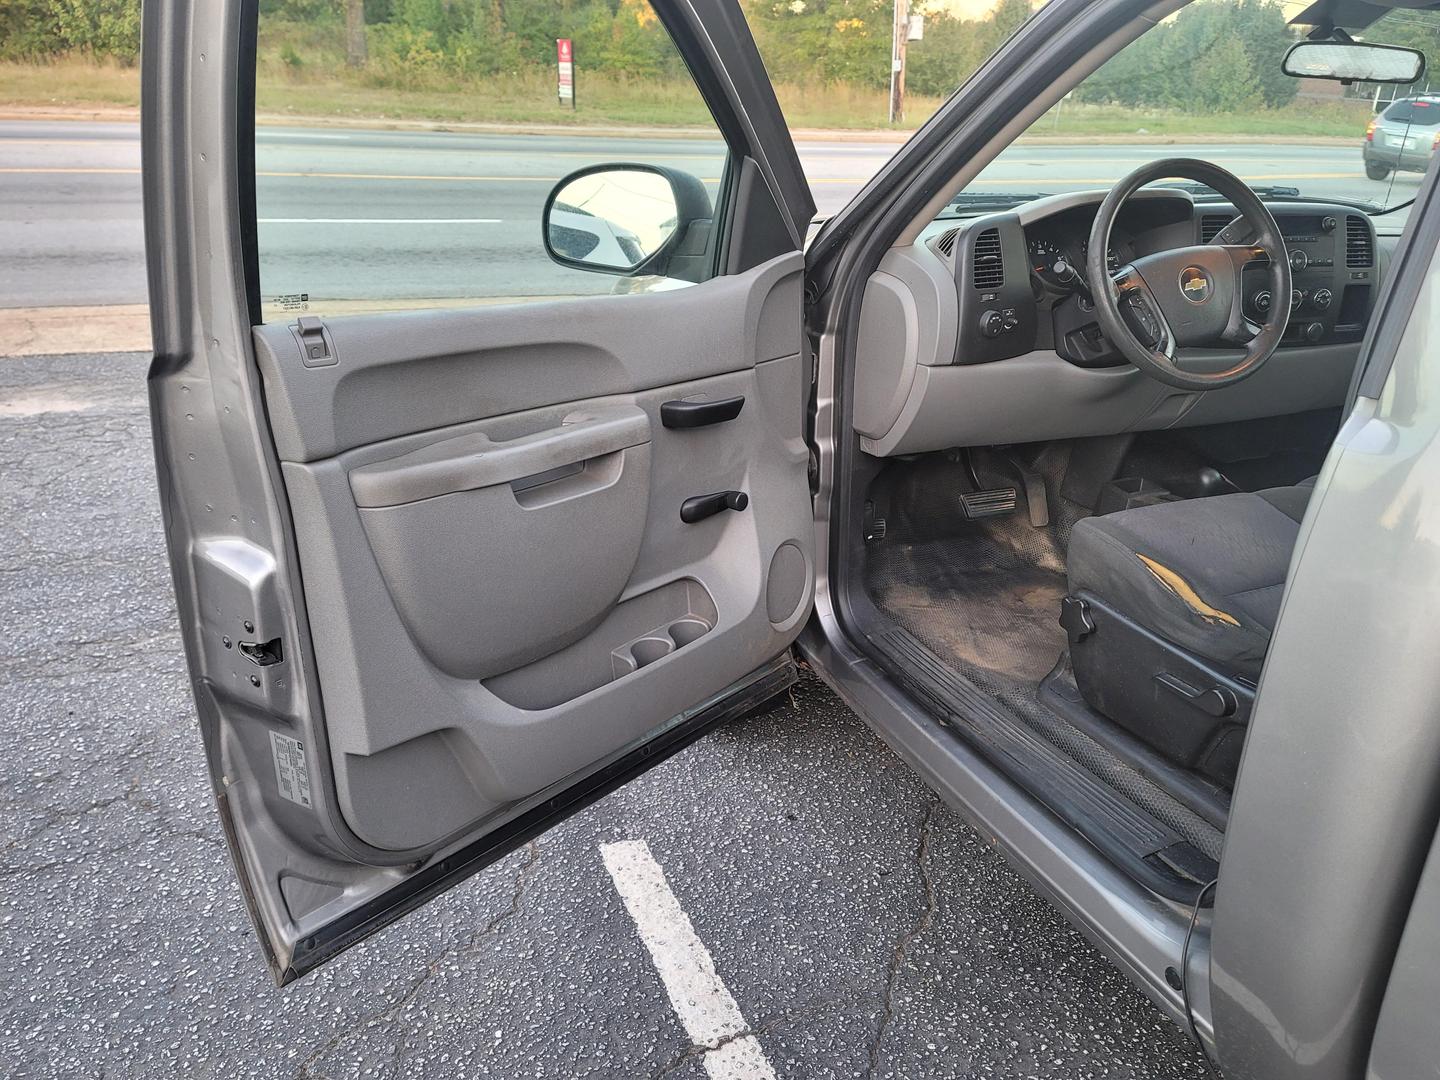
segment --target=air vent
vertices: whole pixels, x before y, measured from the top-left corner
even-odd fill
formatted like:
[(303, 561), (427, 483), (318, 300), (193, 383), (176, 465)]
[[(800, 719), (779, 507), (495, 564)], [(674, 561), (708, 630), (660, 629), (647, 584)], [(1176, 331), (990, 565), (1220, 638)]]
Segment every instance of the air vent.
[(1206, 244), (1210, 243), (1214, 238), (1231, 220), (1229, 215), (1203, 215), (1200, 224), (1201, 243)]
[(935, 249), (947, 257), (953, 256), (955, 244), (959, 229), (951, 229), (938, 237), (934, 242)]
[(994, 289), (1000, 287), (1005, 280), (1001, 242), (998, 229), (992, 228), (980, 233), (974, 243), (973, 253), (972, 284), (977, 289)]
[(1374, 266), (1374, 254), (1373, 241), (1369, 226), (1365, 219), (1351, 215), (1346, 217), (1346, 268), (1368, 268)]

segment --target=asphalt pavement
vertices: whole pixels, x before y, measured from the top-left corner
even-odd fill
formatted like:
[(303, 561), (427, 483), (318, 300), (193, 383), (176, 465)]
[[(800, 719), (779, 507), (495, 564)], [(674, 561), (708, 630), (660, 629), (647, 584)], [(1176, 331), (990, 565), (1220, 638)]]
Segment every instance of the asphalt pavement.
[[(724, 147), (716, 140), (568, 133), (555, 135), (271, 127), (257, 132), (257, 205), (263, 295), (300, 294), (343, 300), (422, 300), (566, 295), (610, 291), (614, 278), (560, 268), (545, 257), (538, 224), (545, 197), (558, 179), (578, 167), (609, 161), (642, 161), (685, 169), (715, 189), (721, 175)], [(138, 126), (131, 124), (0, 121), (0, 307), (145, 303), (145, 297)], [(1414, 195), (1420, 177), (1407, 173), (1379, 183), (1364, 178), (1358, 131), (1353, 145), (1222, 143), (1120, 145), (1119, 137), (1067, 145), (1015, 144), (987, 168), (971, 189), (1028, 193), (1102, 187), (1159, 155), (1209, 158), (1255, 184), (1289, 184), (1307, 194), (1393, 203)], [(821, 214), (843, 206), (899, 147), (894, 141), (806, 140), (796, 145)]]
[(768, 712), (729, 725), (298, 983), (279, 991), (270, 983), (226, 859), (205, 775), (163, 551), (144, 397), (144, 355), (126, 354), (0, 359), (0, 624), (7, 628), (0, 677), (0, 1070), (7, 1077), (704, 1077), (713, 1061), (687, 1038), (602, 859), (602, 844), (644, 840), (777, 1077), (1094, 1077), (1166, 1080), (1206, 1075), (1184, 1037), (814, 678)]

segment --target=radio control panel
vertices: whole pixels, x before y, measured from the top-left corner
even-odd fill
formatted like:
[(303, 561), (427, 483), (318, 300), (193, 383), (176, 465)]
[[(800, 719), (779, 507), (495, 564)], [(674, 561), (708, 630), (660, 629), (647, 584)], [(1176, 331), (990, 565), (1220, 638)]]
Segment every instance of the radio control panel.
[(1362, 338), (1378, 287), (1377, 247), (1373, 227), (1367, 216), (1357, 210), (1323, 205), (1302, 204), (1271, 208), (1287, 245), (1293, 288), (1289, 297), (1277, 298), (1270, 293), (1265, 266), (1252, 264), (1242, 275), (1246, 312), (1257, 320), (1267, 318), (1278, 301), (1288, 304), (1290, 317), (1282, 345), (1305, 345), (1352, 341)]

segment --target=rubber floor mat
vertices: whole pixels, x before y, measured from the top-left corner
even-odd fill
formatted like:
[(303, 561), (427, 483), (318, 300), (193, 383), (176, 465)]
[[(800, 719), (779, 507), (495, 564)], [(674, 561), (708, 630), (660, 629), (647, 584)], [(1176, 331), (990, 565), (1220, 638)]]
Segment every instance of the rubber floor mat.
[(1056, 667), (1066, 648), (1065, 634), (1058, 622), (1060, 601), (1067, 590), (1060, 544), (1054, 527), (1035, 529), (1020, 515), (986, 521), (961, 523), (952, 535), (937, 539), (884, 541), (867, 548), (865, 581), (868, 595), (879, 610), (920, 641), (973, 685), (998, 699), (1027, 726), (1154, 817), (1173, 828), (1211, 858), (1218, 859), (1223, 834), (1137, 770), (1038, 701), (1038, 685)]

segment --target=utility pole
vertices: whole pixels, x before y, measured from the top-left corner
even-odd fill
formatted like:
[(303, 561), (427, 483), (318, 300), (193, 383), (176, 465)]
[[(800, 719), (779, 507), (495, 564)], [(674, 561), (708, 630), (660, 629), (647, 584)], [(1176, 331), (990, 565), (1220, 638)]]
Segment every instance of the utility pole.
[(894, 0), (894, 16), (892, 30), (892, 55), (889, 102), (889, 120), (892, 124), (903, 121), (905, 84), (905, 63), (907, 42), (910, 35), (910, 22), (908, 10), (908, 0)]
[(363, 0), (347, 0), (346, 13), (347, 66), (354, 68), (365, 67), (368, 55), (365, 23), (364, 4)]

